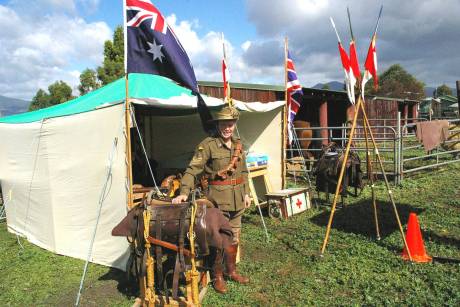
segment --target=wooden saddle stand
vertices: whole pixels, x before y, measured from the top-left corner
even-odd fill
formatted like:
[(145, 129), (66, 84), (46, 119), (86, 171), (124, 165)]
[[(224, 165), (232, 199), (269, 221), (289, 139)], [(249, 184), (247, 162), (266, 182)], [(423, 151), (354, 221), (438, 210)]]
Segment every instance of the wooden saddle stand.
[[(143, 237), (132, 241), (132, 250), (143, 250), (141, 263), (146, 263), (142, 265), (134, 264), (139, 274), (140, 297), (133, 306), (200, 306), (207, 289), (207, 285), (209, 281), (209, 274), (205, 271), (199, 272), (198, 268), (202, 263), (196, 259), (198, 254), (207, 254), (207, 246), (205, 242), (195, 242), (197, 236), (195, 226), (203, 221), (207, 204), (193, 198), (190, 203), (174, 204), (167, 200), (156, 199), (152, 196), (154, 192), (153, 188), (134, 187), (133, 191), (134, 197), (134, 206), (142, 207), (142, 214), (138, 220), (138, 234)], [(163, 259), (166, 254), (170, 258), (175, 255), (174, 269), (163, 273)], [(181, 276), (185, 275), (185, 289), (180, 289), (179, 282)], [(172, 274), (172, 297), (169, 296), (168, 284), (171, 280), (170, 274)], [(181, 290), (184, 296), (178, 296)], [(159, 290), (157, 295), (155, 289)]]

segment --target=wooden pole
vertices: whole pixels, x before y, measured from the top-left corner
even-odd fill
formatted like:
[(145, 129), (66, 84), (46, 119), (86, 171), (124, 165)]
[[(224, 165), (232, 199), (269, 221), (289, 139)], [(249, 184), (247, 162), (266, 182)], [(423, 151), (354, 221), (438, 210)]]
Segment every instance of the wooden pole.
[(457, 81), (456, 82), (457, 95), (458, 107), (458, 116), (460, 119), (460, 80), (459, 80)]
[(282, 188), (283, 190), (286, 186), (286, 144), (287, 139), (286, 135), (287, 121), (287, 106), (288, 102), (287, 79), (287, 60), (288, 44), (288, 40), (286, 36), (285, 39), (285, 58), (284, 62), (285, 74), (285, 103), (283, 108), (282, 129), (282, 147), (281, 145), (282, 151), (281, 155), (282, 159)]
[(379, 153), (378, 148), (371, 129), (369, 123), (366, 112), (363, 106), (361, 104), (361, 108), (363, 113), (363, 117), (367, 125), (371, 139), (372, 140), (375, 151), (384, 179), (389, 198), (390, 198), (395, 215), (398, 225), (403, 241), (405, 247), (408, 253), (408, 254), (410, 261), (413, 261), (404, 233), (395, 202), (393, 197), (393, 193), (391, 189), (390, 188), (389, 184), (383, 164), (382, 160)]
[(351, 129), (346, 148), (339, 175), (333, 201), (330, 215), (326, 231), (326, 233), (321, 250), (321, 256), (323, 256), (328, 240), (332, 223), (333, 218), (338, 200), (338, 196), (341, 188), (343, 177), (345, 170), (349, 154), (350, 149), (353, 139), (357, 122), (357, 119), (360, 107), (362, 105), (362, 101), (361, 96), (359, 96), (355, 114), (353, 120)]
[[(365, 136), (366, 152), (367, 174), (369, 182), (370, 180), (372, 198), (372, 202), (374, 214), (374, 219), (376, 231), (376, 236), (377, 240), (380, 240), (380, 234), (378, 218), (376, 199), (374, 179), (372, 165), (371, 156), (370, 158), (369, 141), (367, 128), (368, 129), (372, 128), (368, 126), (366, 121), (365, 121), (363, 117), (364, 134)], [(363, 109), (365, 101), (363, 98)]]
[(329, 131), (327, 127), (328, 127), (328, 101), (326, 100), (321, 103), (320, 102), (319, 111), (319, 118), (320, 126), (322, 129), (320, 131), (321, 141), (322, 145), (328, 145), (329, 141)]
[(129, 87), (128, 74), (125, 74), (125, 91), (126, 96), (125, 103), (125, 123), (126, 145), (126, 153), (125, 157), (126, 161), (125, 161), (127, 169), (127, 184), (128, 188), (127, 203), (129, 209), (133, 208), (133, 195), (132, 190), (133, 192), (132, 173), (132, 162), (131, 147), (130, 124), (130, 120), (131, 116), (130, 112), (129, 91)]
[[(227, 90), (225, 94), (224, 92), (224, 101), (226, 101), (229, 106), (232, 106), (233, 105), (233, 101), (231, 98), (231, 93), (230, 84), (229, 80), (224, 80), (223, 79), (224, 83), (227, 83)], [(224, 34), (222, 31), (221, 36), (223, 51), (223, 58), (226, 66), (226, 70), (230, 71), (229, 70), (227, 62), (226, 53), (225, 42), (224, 38)], [(225, 71), (222, 73), (226, 75)], [(225, 84), (224, 85), (223, 83), (224, 88), (225, 90)]]

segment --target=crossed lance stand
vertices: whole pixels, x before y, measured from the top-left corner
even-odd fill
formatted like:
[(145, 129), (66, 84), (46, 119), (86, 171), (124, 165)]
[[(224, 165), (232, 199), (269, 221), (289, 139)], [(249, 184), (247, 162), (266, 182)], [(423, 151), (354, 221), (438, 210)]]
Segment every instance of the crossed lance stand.
[(374, 178), (372, 172), (372, 164), (370, 160), (370, 155), (368, 138), (368, 134), (372, 142), (376, 158), (377, 158), (384, 180), (388, 196), (391, 202), (404, 245), (407, 251), (410, 261), (413, 261), (410, 251), (407, 244), (402, 226), (394, 199), (393, 193), (390, 187), (380, 154), (370, 125), (367, 116), (364, 106), (364, 102), (360, 94), (356, 105), (350, 133), (348, 139), (344, 157), (341, 167), (335, 193), (327, 226), (326, 233), (320, 253), (320, 257), (323, 257), (330, 233), (332, 223), (337, 203), (350, 150), (351, 144), (352, 144), (355, 132), (359, 113), (362, 112), (366, 149), (366, 154), (367, 172), (372, 192), (372, 200), (377, 240), (380, 240), (380, 234), (377, 211)]

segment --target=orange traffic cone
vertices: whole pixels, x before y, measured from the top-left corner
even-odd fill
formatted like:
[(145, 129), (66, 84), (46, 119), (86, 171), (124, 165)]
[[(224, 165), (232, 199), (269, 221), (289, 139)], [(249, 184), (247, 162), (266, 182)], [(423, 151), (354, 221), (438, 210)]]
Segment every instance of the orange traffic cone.
[[(407, 229), (406, 237), (406, 241), (413, 261), (421, 263), (431, 262), (433, 257), (427, 256), (424, 245), (417, 216), (415, 213), (410, 213)], [(403, 259), (410, 260), (409, 256), (405, 247), (402, 254)]]

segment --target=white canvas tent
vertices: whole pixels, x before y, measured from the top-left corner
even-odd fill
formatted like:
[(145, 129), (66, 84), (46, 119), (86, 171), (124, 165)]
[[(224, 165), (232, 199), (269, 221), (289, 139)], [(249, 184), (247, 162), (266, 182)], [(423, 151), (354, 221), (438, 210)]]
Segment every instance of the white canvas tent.
[[(98, 90), (58, 106), (13, 116), (0, 118), (0, 180), (6, 211), (8, 230), (21, 236), (41, 247), (56, 253), (86, 260), (98, 213), (99, 203), (102, 194), (102, 209), (90, 261), (123, 269), (128, 256), (128, 244), (125, 238), (111, 237), (111, 230), (126, 214), (126, 176), (124, 122), (124, 100), (125, 86), (123, 78)], [(148, 154), (157, 160), (160, 168), (185, 168), (195, 147), (205, 136), (195, 109), (196, 99), (190, 92), (166, 78), (150, 75), (132, 74), (130, 78), (130, 98), (138, 109), (151, 109), (145, 117), (143, 131)], [(236, 102), (236, 106), (243, 111), (238, 126), (244, 145), (251, 151), (268, 154), (270, 179), (275, 189), (281, 186), (281, 101), (265, 104)], [(221, 100), (210, 97), (204, 97), (210, 107), (222, 104)], [(111, 173), (106, 191), (102, 193), (109, 169)]]

